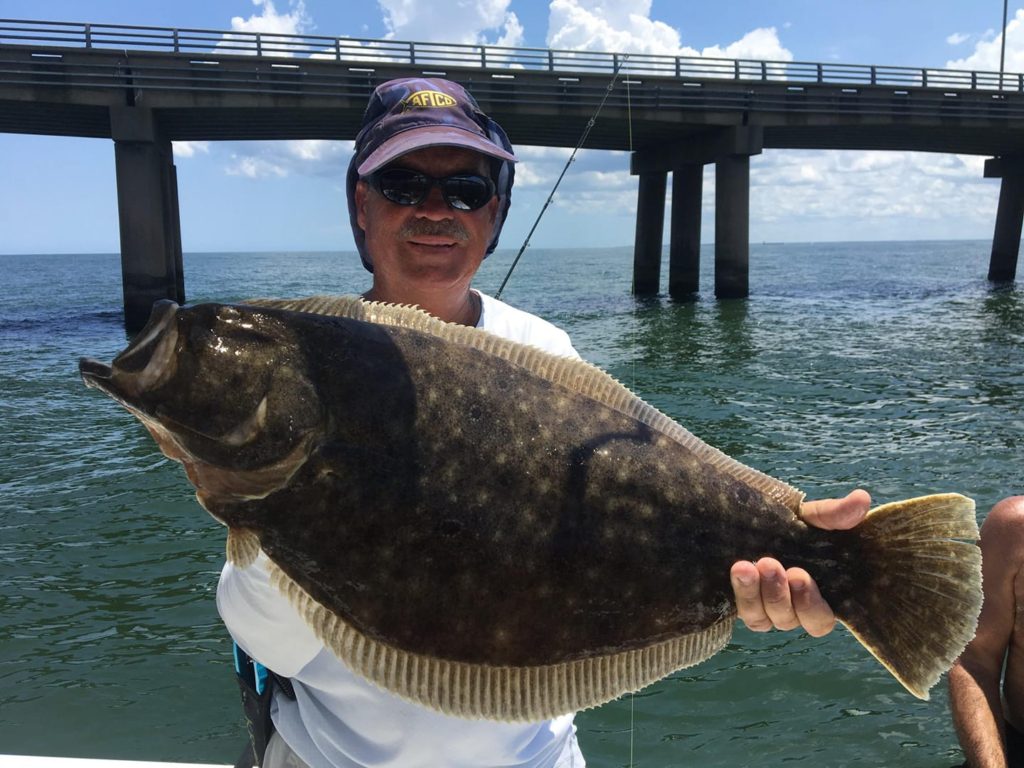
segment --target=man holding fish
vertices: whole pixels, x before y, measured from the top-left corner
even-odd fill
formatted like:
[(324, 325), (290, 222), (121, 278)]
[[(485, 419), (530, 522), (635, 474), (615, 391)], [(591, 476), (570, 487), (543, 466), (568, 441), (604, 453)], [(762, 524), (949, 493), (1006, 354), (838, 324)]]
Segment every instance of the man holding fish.
[[(374, 278), (365, 300), (416, 306), (445, 321), (474, 327), (560, 355), (577, 356), (564, 331), (470, 288), (483, 258), (494, 249), (509, 206), (515, 159), (506, 135), (458, 84), (438, 79), (409, 79), (385, 83), (372, 94), (348, 173), (348, 198), (352, 228), (362, 261)], [(427, 709), (380, 689), (353, 672), (322, 643), (273, 584), (261, 556), (250, 568), (226, 564), (218, 590), (218, 606), (230, 631), (244, 651), (282, 677), (293, 678), (295, 697), (275, 696), (272, 711), (276, 731), (263, 765), (318, 766), (583, 766), (571, 714), (531, 723), (509, 723), (457, 718)], [(806, 569), (786, 567), (773, 557), (734, 563), (730, 573), (739, 617), (754, 631), (802, 628), (815, 637), (831, 632), (836, 618)], [(801, 515), (810, 525), (835, 530), (852, 528), (864, 518), (871, 499), (860, 489), (842, 499), (805, 503)]]

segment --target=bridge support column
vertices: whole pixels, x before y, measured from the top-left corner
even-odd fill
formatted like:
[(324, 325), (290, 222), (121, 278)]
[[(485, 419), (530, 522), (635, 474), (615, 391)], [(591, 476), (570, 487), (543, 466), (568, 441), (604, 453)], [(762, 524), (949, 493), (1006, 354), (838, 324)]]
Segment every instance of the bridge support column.
[(717, 298), (746, 298), (749, 292), (749, 155), (728, 155), (716, 159), (715, 221), (715, 294)]
[(659, 291), (661, 254), (662, 249), (667, 172), (662, 171), (639, 174), (638, 203), (634, 254), (633, 289), (634, 295), (655, 295)]
[(1005, 157), (985, 161), (985, 176), (989, 178), (1001, 178), (1001, 183), (988, 276), (989, 281), (1000, 283), (1014, 281), (1015, 277), (1024, 218), (1024, 157)]
[(139, 330), (147, 320), (154, 302), (167, 298), (183, 304), (185, 299), (176, 175), (170, 142), (161, 136), (151, 111), (134, 107), (113, 107), (111, 111), (111, 125), (114, 142), (120, 231), (125, 328), (130, 332)]
[(699, 292), (700, 247), (703, 171), (703, 163), (689, 163), (673, 168), (670, 238), (669, 295), (675, 299), (690, 298)]

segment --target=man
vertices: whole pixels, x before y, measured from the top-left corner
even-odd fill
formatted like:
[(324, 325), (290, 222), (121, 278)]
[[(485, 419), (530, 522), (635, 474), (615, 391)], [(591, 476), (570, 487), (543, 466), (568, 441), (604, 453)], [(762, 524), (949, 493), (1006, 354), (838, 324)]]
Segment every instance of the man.
[[(471, 289), (471, 282), (484, 257), (494, 249), (508, 210), (515, 158), (503, 130), (479, 110), (475, 101), (458, 84), (438, 79), (407, 79), (384, 83), (372, 94), (348, 173), (349, 211), (357, 248), (374, 281), (364, 296), (367, 300), (416, 305), (446, 321), (473, 326), (559, 354), (576, 355), (567, 335), (553, 325)], [(295, 697), (275, 696), (271, 712), (277, 732), (268, 748), (265, 765), (356, 766), (584, 766), (570, 715), (539, 723), (500, 723), (454, 719), (403, 701), (356, 676), (319, 642), (283, 596), (270, 585), (263, 555), (256, 564), (242, 571), (226, 564), (218, 590), (218, 607), (231, 634), (250, 656), (293, 682)], [(835, 620), (807, 573), (766, 559), (757, 563), (736, 563), (732, 573), (741, 618), (755, 630), (805, 626), (815, 636), (830, 632)], [(850, 527), (862, 518), (869, 502), (866, 493), (856, 492), (843, 500), (807, 505), (808, 520), (824, 527)]]
[(1005, 768), (1009, 766), (1024, 766), (1024, 618), (1024, 495), (1004, 499), (994, 506), (982, 526), (980, 543), (983, 565), (983, 604), (976, 635), (949, 673), (951, 707), (957, 734), (969, 767), (974, 768)]

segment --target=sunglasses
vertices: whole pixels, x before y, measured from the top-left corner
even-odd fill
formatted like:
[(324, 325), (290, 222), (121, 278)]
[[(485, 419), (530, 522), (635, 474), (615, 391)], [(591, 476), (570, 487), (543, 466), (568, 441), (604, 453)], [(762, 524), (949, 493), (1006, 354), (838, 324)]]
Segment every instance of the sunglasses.
[(435, 178), (419, 172), (407, 169), (392, 168), (378, 171), (366, 177), (366, 181), (386, 199), (398, 205), (413, 206), (421, 204), (427, 197), (434, 186), (440, 187), (444, 199), (450, 208), (463, 211), (472, 211), (482, 208), (494, 197), (496, 189), (494, 182), (488, 177), (476, 174), (459, 174), (441, 178)]

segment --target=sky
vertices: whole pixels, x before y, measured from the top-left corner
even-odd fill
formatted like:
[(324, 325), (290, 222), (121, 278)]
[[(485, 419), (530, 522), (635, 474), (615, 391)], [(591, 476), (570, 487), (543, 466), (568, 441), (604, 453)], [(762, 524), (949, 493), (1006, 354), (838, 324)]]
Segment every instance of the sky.
[[(679, 0), (133, 0), (0, 0), (0, 18), (278, 32), (366, 38), (839, 63), (998, 70), (1004, 5), (996, 0), (862, 0), (856, 3), (821, 0), (734, 0), (712, 3)], [(999, 181), (983, 178), (983, 157), (903, 152), (768, 150), (751, 160), (750, 239), (755, 242), (992, 238)], [(184, 252), (353, 250), (342, 181), (351, 153), (351, 141), (179, 142), (174, 147)], [(0, 133), (0, 253), (119, 252), (113, 141)], [(636, 177), (630, 177), (628, 153), (584, 150), (578, 155), (532, 237), (532, 248), (631, 246), (635, 237)], [(519, 249), (567, 160), (570, 150), (517, 145), (517, 181), (500, 248)], [(1024, 8), (1010, 4), (1006, 34), (1006, 72), (1024, 72)], [(706, 167), (702, 242), (713, 242), (714, 173)]]

